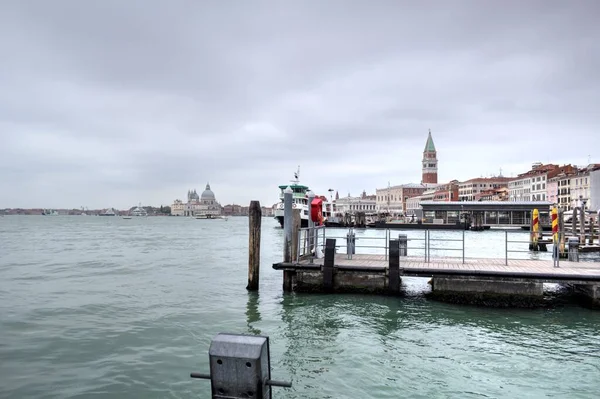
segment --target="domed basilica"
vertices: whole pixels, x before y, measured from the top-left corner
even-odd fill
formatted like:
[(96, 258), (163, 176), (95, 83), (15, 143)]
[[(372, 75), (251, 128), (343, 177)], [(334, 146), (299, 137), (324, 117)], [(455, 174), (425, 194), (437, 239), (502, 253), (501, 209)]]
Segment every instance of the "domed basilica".
[(208, 218), (221, 215), (222, 209), (220, 203), (216, 200), (214, 192), (211, 190), (209, 182), (206, 186), (206, 188), (199, 197), (195, 189), (188, 191), (187, 199), (187, 203), (184, 204), (181, 200), (175, 200), (171, 208), (171, 214), (175, 216), (185, 216), (204, 217)]

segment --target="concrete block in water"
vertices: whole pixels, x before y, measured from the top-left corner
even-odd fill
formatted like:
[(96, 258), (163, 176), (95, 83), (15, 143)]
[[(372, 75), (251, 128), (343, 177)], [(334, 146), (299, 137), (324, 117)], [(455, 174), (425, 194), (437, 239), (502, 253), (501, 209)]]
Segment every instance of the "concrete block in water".
[(517, 279), (493, 278), (461, 276), (451, 277), (434, 277), (432, 280), (432, 296), (437, 299), (445, 300), (450, 302), (472, 304), (491, 306), (508, 306), (525, 307), (536, 306), (542, 303), (543, 299), (543, 283)]

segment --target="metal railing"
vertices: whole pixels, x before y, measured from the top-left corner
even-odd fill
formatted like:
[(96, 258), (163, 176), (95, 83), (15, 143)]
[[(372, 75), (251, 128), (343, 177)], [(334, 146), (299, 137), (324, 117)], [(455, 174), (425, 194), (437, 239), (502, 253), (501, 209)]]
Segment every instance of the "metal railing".
[[(456, 251), (461, 251), (460, 256), (455, 256), (461, 258), (464, 265), (465, 261), (465, 232), (466, 231), (462, 230), (462, 237), (459, 239), (444, 238), (442, 239), (431, 239), (431, 230), (426, 230), (426, 262), (428, 263), (430, 262), (431, 242), (441, 241), (442, 242), (461, 242), (461, 248), (453, 247), (440, 247), (434, 246), (433, 250)], [(445, 256), (445, 258), (454, 258), (454, 256)]]
[[(318, 249), (324, 253), (326, 228), (325, 226), (315, 226), (313, 227), (300, 228), (298, 232), (298, 237), (296, 257), (295, 261), (297, 263), (303, 258), (308, 257), (311, 263), (313, 263), (314, 258), (318, 256)], [(321, 236), (322, 240), (318, 240)]]
[[(374, 236), (356, 235), (354, 228), (343, 229), (339, 228), (328, 228), (324, 226), (301, 228), (298, 235), (298, 248), (295, 259), (296, 262), (307, 259), (312, 263), (316, 257), (322, 257), (325, 251), (325, 244), (326, 238), (336, 238), (336, 253), (339, 248), (345, 248), (346, 259), (352, 259), (359, 249), (379, 249), (384, 255), (385, 260), (389, 259), (389, 245), (391, 239), (399, 239), (401, 247), (401, 254), (423, 257), (425, 263), (430, 263), (433, 251), (435, 258), (450, 258), (459, 259), (464, 265), (467, 253), (465, 246), (465, 230), (461, 231), (459, 238), (436, 237), (436, 231), (422, 230), (422, 236), (413, 233), (411, 238), (403, 231), (396, 235), (392, 229), (384, 229), (384, 236)], [(529, 245), (531, 240), (517, 239), (511, 239), (509, 230), (504, 230), (504, 254), (505, 266), (511, 260), (527, 259), (523, 257), (510, 258), (510, 253), (526, 253), (531, 254), (532, 250), (525, 245), (524, 249), (511, 248), (511, 244)], [(555, 245), (551, 242), (545, 241), (541, 245), (553, 245), (552, 252), (552, 257), (555, 267), (559, 267), (558, 245)], [(435, 256), (435, 253), (446, 252), (455, 253), (455, 255), (444, 254), (440, 256)], [(498, 252), (498, 258), (502, 257), (502, 252)], [(336, 232), (330, 235), (329, 230)], [(339, 234), (345, 231), (346, 234)]]
[[(505, 229), (505, 265), (508, 265), (508, 260), (517, 260), (520, 258), (509, 258), (509, 253), (531, 253), (532, 249), (528, 246), (531, 244), (531, 238), (527, 240), (509, 240), (509, 231)], [(558, 243), (554, 243), (554, 241), (541, 243), (541, 245), (552, 245), (552, 251), (553, 267), (559, 267), (559, 258), (560, 258), (557, 244), (560, 243), (563, 236), (561, 233), (558, 233)], [(509, 249), (509, 244), (526, 244), (528, 249), (527, 250)], [(544, 235), (540, 235), (540, 239), (542, 239)]]
[[(384, 229), (384, 237), (358, 236), (353, 228), (348, 229), (345, 235), (328, 235), (326, 226), (301, 228), (298, 235), (298, 246), (297, 255), (295, 261), (308, 258), (311, 264), (318, 255), (317, 247), (323, 254), (325, 249), (325, 238), (331, 238), (336, 239), (336, 253), (338, 248), (345, 248), (347, 259), (351, 259), (356, 252), (356, 248), (369, 249), (383, 249), (385, 261), (389, 258), (389, 243), (392, 238), (392, 229)], [(405, 254), (411, 251), (423, 251), (423, 257), (425, 262), (429, 263), (431, 258), (431, 251), (460, 251), (459, 256), (444, 256), (444, 258), (458, 258), (465, 262), (465, 234), (463, 229), (461, 238), (457, 239), (451, 238), (433, 238), (430, 230), (423, 230), (423, 237), (413, 237), (409, 238), (406, 234), (398, 234), (397, 238), (402, 244), (401, 249)], [(451, 247), (436, 245), (439, 241), (444, 243), (453, 242), (460, 243), (460, 245)], [(335, 231), (340, 231), (340, 228), (335, 228)]]

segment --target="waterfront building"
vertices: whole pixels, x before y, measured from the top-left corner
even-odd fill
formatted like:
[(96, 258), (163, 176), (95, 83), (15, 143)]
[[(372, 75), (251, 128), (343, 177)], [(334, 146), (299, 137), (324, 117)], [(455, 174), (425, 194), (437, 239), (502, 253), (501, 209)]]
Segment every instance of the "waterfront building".
[(539, 162), (532, 164), (532, 169), (526, 173), (520, 174), (515, 178), (510, 180), (508, 183), (510, 201), (546, 201), (547, 193), (547, 188), (546, 188), (548, 173), (549, 173), (559, 168), (559, 166), (554, 164), (549, 164), (545, 165)]
[(477, 201), (484, 192), (485, 196), (489, 196), (492, 191), (508, 186), (508, 182), (512, 179), (502, 176), (496, 176), (492, 177), (486, 178), (483, 177), (470, 179), (466, 181), (459, 183), (458, 192), (458, 201)]
[(356, 212), (375, 213), (377, 209), (376, 195), (367, 195), (365, 190), (362, 195), (357, 197), (352, 197), (349, 193), (347, 197), (337, 198), (333, 202), (335, 205), (336, 213), (351, 213), (351, 214)]
[(590, 185), (589, 189), (590, 195), (588, 203), (588, 209), (599, 213), (600, 217), (600, 164), (594, 164), (594, 167), (589, 171)]
[(459, 183), (457, 180), (453, 180), (446, 184), (440, 185), (439, 184), (434, 193), (433, 200), (436, 201), (457, 201), (459, 193)]
[(209, 184), (207, 183), (206, 188), (200, 197), (195, 190), (188, 190), (187, 197), (187, 203), (183, 203), (183, 201), (176, 199), (171, 206), (171, 214), (175, 216), (217, 216), (221, 215), (222, 211), (221, 205), (216, 201), (215, 196), (211, 189)]
[(395, 214), (404, 214), (407, 209), (406, 203), (408, 199), (421, 195), (429, 188), (437, 185), (429, 185), (409, 183), (410, 184), (402, 184), (380, 189), (376, 189), (375, 200), (376, 198), (376, 210), (380, 212), (387, 212)]
[[(412, 198), (422, 195), (425, 191), (438, 187), (437, 181), (438, 165), (437, 153), (430, 130), (428, 136), (423, 154), (422, 165), (422, 178), (420, 184), (410, 183), (397, 185), (376, 189), (375, 198), (376, 202), (375, 209), (379, 212), (388, 212), (392, 214), (403, 215), (407, 213), (408, 207), (407, 201)], [(411, 206), (415, 203), (413, 200)]]
[(582, 200), (586, 200), (586, 209), (595, 211), (599, 210), (598, 185), (600, 182), (600, 164), (589, 164), (588, 166), (580, 169), (575, 173), (570, 176), (571, 208), (582, 206)]
[(420, 218), (422, 214), (421, 202), (426, 201), (444, 202), (457, 201), (459, 190), (459, 183), (457, 180), (453, 180), (445, 184), (438, 184), (425, 190), (421, 195), (415, 196), (407, 199), (406, 206), (405, 215), (410, 216), (414, 215)]
[(508, 201), (509, 196), (509, 192), (508, 187), (501, 187), (499, 188), (494, 188), (479, 192), (474, 197), (473, 201)]
[(547, 177), (547, 183), (546, 187), (547, 191), (546, 195), (546, 199), (550, 202), (565, 210), (571, 210), (571, 177), (577, 173), (577, 168), (571, 165), (564, 165), (550, 172)]
[(422, 167), (422, 184), (437, 184), (438, 180), (438, 162), (436, 149), (432, 137), (430, 129), (429, 131), (428, 138), (423, 152)]
[(208, 182), (204, 190), (201, 194), (198, 207), (195, 209), (194, 216), (200, 216), (209, 217), (220, 216), (222, 212), (221, 206), (216, 200), (215, 195), (211, 189)]
[(185, 205), (182, 200), (178, 199), (176, 199), (171, 206), (171, 215), (176, 216), (183, 216), (185, 211)]

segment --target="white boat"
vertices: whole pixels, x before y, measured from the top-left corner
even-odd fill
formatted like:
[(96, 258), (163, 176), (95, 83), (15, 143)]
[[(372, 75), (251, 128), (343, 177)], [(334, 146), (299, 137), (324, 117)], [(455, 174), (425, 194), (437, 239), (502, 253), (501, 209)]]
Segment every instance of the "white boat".
[(139, 206), (135, 208), (130, 212), (131, 216), (140, 217), (147, 217), (148, 215), (146, 210), (142, 207), (141, 208), (141, 204), (139, 204)]
[(42, 215), (49, 216), (56, 216), (60, 214), (55, 210), (47, 209), (46, 209), (42, 212)]
[[(284, 192), (288, 187), (293, 191), (292, 200), (292, 209), (300, 209), (301, 227), (308, 227), (309, 214), (308, 193), (310, 187), (300, 184), (299, 179), (299, 175), (300, 171), (298, 166), (298, 170), (294, 174), (294, 178), (289, 185), (279, 185), (280, 192), (279, 196), (280, 200), (274, 212), (274, 217), (283, 228), (284, 222)], [(335, 204), (327, 202), (326, 198), (321, 196), (323, 200), (322, 207), (322, 212), (325, 223), (329, 219), (333, 219), (333, 217), (336, 213)]]
[(123, 216), (123, 219), (132, 219), (132, 216)]
[(116, 216), (118, 213), (113, 209), (115, 208), (110, 208), (99, 214), (99, 216)]
[(197, 215), (196, 214), (195, 219), (222, 219), (227, 220), (227, 217), (220, 215), (203, 214), (201, 215)]

